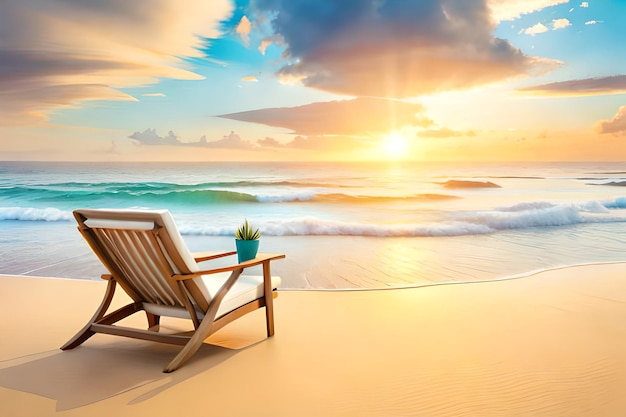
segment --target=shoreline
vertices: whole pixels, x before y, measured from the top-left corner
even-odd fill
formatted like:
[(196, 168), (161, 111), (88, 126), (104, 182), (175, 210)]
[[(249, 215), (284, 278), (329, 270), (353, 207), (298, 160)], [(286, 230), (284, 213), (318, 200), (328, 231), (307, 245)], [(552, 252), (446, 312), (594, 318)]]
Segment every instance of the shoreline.
[[(286, 253), (287, 257), (273, 268), (275, 273), (283, 277), (282, 289), (358, 289), (401, 288), (449, 282), (468, 282), (499, 279), (528, 272), (582, 263), (620, 262), (622, 253), (617, 240), (600, 239), (594, 234), (603, 232), (594, 227), (573, 227), (564, 235), (548, 230), (537, 230), (541, 243), (535, 246), (526, 246), (528, 236), (521, 236), (515, 231), (488, 235), (455, 237), (393, 238), (339, 236), (266, 236), (261, 243), (261, 250), (274, 253)], [(0, 273), (13, 275), (66, 277), (74, 279), (97, 280), (106, 271), (77, 232), (73, 224), (31, 224), (27, 229), (17, 221), (12, 227), (0, 232), (0, 253), (4, 260)], [(213, 250), (217, 251), (234, 250), (234, 238), (222, 236), (186, 236), (183, 237), (191, 251)], [(42, 237), (35, 241), (32, 236)]]
[[(481, 284), (493, 282), (498, 282), (529, 278), (539, 274), (555, 271), (564, 270), (572, 268), (623, 264), (626, 268), (626, 260), (622, 261), (586, 262), (534, 269), (526, 272), (518, 273), (495, 278), (491, 278), (463, 281), (443, 281), (408, 284), (395, 286), (377, 287), (333, 288), (286, 288), (280, 287), (276, 290), (283, 292), (343, 292), (376, 291), (405, 290), (442, 286), (473, 284)], [(13, 278), (21, 277), (38, 279), (63, 280), (97, 282), (101, 279), (91, 279), (67, 277), (56, 277), (21, 274), (8, 274), (0, 272), (0, 279), (4, 277)]]
[[(216, 415), (311, 416), (390, 416), (394, 415), (459, 416), (588, 416), (599, 417), (620, 416), (626, 408), (626, 333), (626, 262), (561, 267), (505, 280), (483, 282), (479, 285), (439, 284), (414, 288), (369, 290), (281, 290), (275, 302), (276, 336), (265, 339), (262, 310), (249, 314), (212, 335), (187, 365), (172, 374), (161, 374), (162, 366), (178, 349), (165, 345), (97, 334), (78, 349), (63, 353), (57, 348), (82, 327), (102, 299), (105, 282), (61, 278), (0, 276), (0, 326), (10, 335), (0, 347), (0, 414), (50, 416), (150, 416), (176, 412), (184, 404), (189, 411), (209, 410)], [(139, 316), (132, 323), (144, 323)]]

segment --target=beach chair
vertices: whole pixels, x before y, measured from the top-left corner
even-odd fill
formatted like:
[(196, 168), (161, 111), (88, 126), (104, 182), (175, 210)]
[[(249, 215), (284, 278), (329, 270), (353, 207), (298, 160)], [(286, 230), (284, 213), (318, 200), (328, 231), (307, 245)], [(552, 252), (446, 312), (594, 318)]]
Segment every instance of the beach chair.
[[(228, 266), (201, 269), (198, 263), (237, 254), (236, 252), (214, 253), (209, 252), (192, 254), (184, 242), (169, 211), (83, 209), (74, 211), (79, 231), (109, 272), (101, 277), (109, 282), (102, 303), (86, 326), (60, 349), (65, 350), (76, 348), (97, 332), (185, 346), (162, 371), (171, 373), (184, 364), (200, 347), (206, 338), (227, 324), (254, 310), (265, 307), (265, 318), (268, 338), (274, 335), (273, 300), (277, 295), (275, 290), (280, 284), (280, 278), (270, 276), (270, 261), (286, 257), (282, 254), (260, 254), (252, 260)], [(171, 334), (159, 331), (160, 316), (191, 319), (195, 330), (187, 333)], [(144, 311), (147, 316), (147, 330), (114, 324), (139, 311)], [(118, 283), (133, 301), (127, 305), (107, 314)], [(243, 270), (258, 265), (262, 266), (263, 276), (252, 276), (242, 275)]]

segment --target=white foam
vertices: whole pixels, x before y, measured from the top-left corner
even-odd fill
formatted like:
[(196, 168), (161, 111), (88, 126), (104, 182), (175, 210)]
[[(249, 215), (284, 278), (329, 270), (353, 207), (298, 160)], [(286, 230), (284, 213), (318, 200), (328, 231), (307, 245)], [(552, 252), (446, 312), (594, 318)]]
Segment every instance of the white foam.
[[(592, 200), (576, 204), (556, 204), (544, 201), (526, 202), (488, 210), (442, 212), (440, 218), (427, 223), (420, 221), (397, 223), (376, 223), (354, 222), (308, 216), (291, 217), (287, 215), (277, 219), (267, 218), (257, 223), (261, 233), (267, 236), (295, 236), (299, 235), (360, 236), (388, 237), (453, 236), (486, 234), (504, 230), (567, 226), (580, 224), (626, 222), (626, 213), (622, 213), (621, 209), (626, 208), (626, 198), (620, 197), (612, 200), (604, 201)], [(65, 211), (53, 208), (0, 207), (0, 220), (35, 221), (71, 221), (73, 217), (71, 211)], [(235, 222), (230, 222), (230, 218), (222, 218), (217, 223), (209, 224), (201, 222), (195, 215), (193, 219), (177, 219), (177, 223), (182, 235), (201, 235), (228, 236), (234, 233)]]
[[(545, 202), (522, 203), (490, 210), (458, 212), (448, 213), (447, 217), (442, 217), (439, 221), (407, 223), (398, 224), (351, 222), (320, 218), (312, 216), (269, 220), (257, 223), (262, 234), (268, 236), (304, 236), (308, 235), (389, 237), (452, 236), (488, 234), (503, 230), (567, 226), (580, 224), (626, 222), (626, 217), (614, 211), (608, 210), (604, 204), (594, 201), (581, 204), (556, 204)], [(181, 233), (189, 235), (231, 235), (234, 231), (233, 227), (195, 225), (180, 225)]]
[(0, 220), (36, 221), (47, 221), (51, 222), (60, 221), (68, 221), (73, 219), (73, 214), (69, 211), (65, 211), (54, 208), (34, 208), (12, 207), (0, 207)]
[(316, 194), (312, 191), (298, 191), (300, 192), (278, 193), (262, 193), (254, 194), (254, 196), (259, 202), (266, 203), (276, 203), (289, 202), (308, 201), (313, 200)]

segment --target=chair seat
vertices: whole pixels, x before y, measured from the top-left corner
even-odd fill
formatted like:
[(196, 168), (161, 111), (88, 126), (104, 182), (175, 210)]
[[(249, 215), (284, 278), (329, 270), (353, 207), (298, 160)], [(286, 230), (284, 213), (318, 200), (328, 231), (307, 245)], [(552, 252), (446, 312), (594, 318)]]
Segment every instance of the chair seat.
[[(264, 296), (263, 280), (262, 276), (241, 275), (222, 301), (216, 315), (216, 319), (232, 311), (241, 306), (260, 298)], [(201, 276), (204, 286), (199, 286), (199, 288), (207, 300), (211, 300), (215, 296), (222, 285), (229, 277), (231, 273), (226, 272), (216, 274)], [(188, 311), (183, 308), (154, 304), (145, 302), (143, 304), (146, 311), (155, 315), (188, 319), (190, 318)], [(280, 286), (281, 280), (278, 276), (271, 276), (272, 289), (276, 289)], [(199, 318), (202, 318), (203, 313), (198, 311)]]

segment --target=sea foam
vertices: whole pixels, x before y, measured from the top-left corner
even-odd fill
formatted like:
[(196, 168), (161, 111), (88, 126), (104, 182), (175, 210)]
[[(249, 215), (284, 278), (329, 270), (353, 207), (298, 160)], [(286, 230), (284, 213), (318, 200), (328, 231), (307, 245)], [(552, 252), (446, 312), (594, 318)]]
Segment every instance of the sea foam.
[(0, 207), (0, 220), (27, 221), (49, 221), (53, 222), (58, 221), (68, 221), (73, 219), (72, 213), (68, 211), (65, 211), (54, 208), (33, 208), (11, 207)]
[[(487, 210), (483, 210), (442, 212), (438, 218), (427, 221), (417, 221), (411, 222), (410, 218), (401, 223), (383, 219), (375, 223), (359, 221), (346, 221), (315, 216), (298, 216), (295, 211), (293, 216), (276, 218), (267, 217), (256, 222), (264, 236), (296, 236), (315, 235), (338, 236), (407, 237), (479, 235), (514, 229), (518, 230), (543, 227), (562, 227), (580, 224), (626, 222), (626, 214), (620, 211), (626, 208), (626, 198), (620, 197), (605, 201), (593, 200), (577, 204), (556, 204), (544, 201), (525, 202)], [(71, 221), (73, 217), (71, 211), (49, 208), (0, 207), (0, 221)], [(201, 217), (190, 221), (190, 215), (176, 220), (182, 235), (204, 235), (225, 236), (233, 234), (235, 225), (239, 220), (226, 216), (213, 223), (204, 223)]]
[[(400, 237), (453, 236), (487, 234), (505, 230), (547, 227), (560, 227), (580, 224), (622, 222), (626, 222), (626, 217), (607, 209), (615, 201), (605, 202), (591, 201), (580, 204), (555, 204), (548, 202), (536, 202), (522, 203), (490, 210), (471, 211), (451, 213), (449, 217), (437, 221), (409, 223), (369, 223), (338, 221), (309, 216), (275, 220), (267, 220), (258, 224), (262, 234), (269, 236), (291, 236), (312, 235), (345, 236)], [(181, 226), (181, 233), (191, 235), (231, 235), (234, 229), (228, 227), (204, 226)]]

